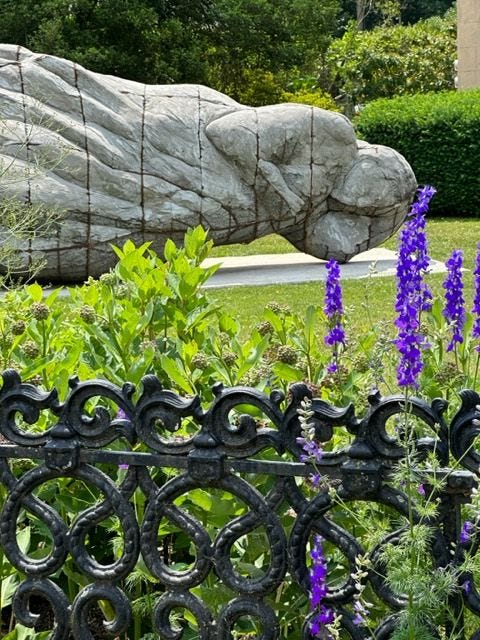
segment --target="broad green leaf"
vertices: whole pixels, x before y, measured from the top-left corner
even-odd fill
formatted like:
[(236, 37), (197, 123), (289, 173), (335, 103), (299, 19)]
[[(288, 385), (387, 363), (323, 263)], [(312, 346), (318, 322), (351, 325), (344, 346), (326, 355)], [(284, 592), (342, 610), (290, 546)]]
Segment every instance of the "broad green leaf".
[(286, 363), (280, 362), (275, 362), (272, 368), (275, 375), (283, 382), (297, 382), (303, 378), (303, 374), (301, 370), (294, 367)]
[(177, 253), (177, 248), (174, 242), (169, 238), (165, 243), (164, 252), (165, 260), (170, 261), (174, 258)]
[(43, 289), (38, 283), (34, 283), (32, 284), (27, 286), (26, 289), (28, 293), (35, 302), (39, 302), (43, 300), (44, 294)]
[(183, 370), (183, 366), (179, 365), (179, 363), (171, 358), (161, 353), (160, 360), (161, 367), (173, 383), (180, 389), (188, 394), (195, 394), (194, 390), (191, 385)]
[(13, 597), (18, 586), (20, 582), (20, 573), (14, 573), (4, 578), (2, 576), (1, 585), (1, 598), (2, 608), (9, 606), (12, 604)]

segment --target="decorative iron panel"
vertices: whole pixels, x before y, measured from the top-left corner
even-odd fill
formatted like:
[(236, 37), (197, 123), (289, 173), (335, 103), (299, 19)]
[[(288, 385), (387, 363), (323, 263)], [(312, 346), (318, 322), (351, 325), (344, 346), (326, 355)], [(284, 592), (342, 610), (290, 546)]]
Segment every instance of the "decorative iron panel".
[[(397, 612), (405, 606), (405, 597), (389, 589), (379, 557), (382, 545), (397, 541), (408, 515), (407, 495), (391, 481), (393, 472), (405, 454), (400, 418), (405, 412), (405, 397), (371, 394), (365, 416), (358, 418), (353, 407), (338, 408), (312, 396), (305, 383), (293, 384), (287, 399), (278, 391), (268, 396), (252, 388), (214, 386), (211, 405), (204, 409), (199, 398), (183, 398), (161, 386), (156, 377), (146, 376), (138, 393), (128, 382), (121, 388), (102, 380), (81, 382), (72, 378), (68, 397), (61, 402), (55, 390), (47, 392), (21, 381), (15, 370), (5, 371), (0, 396), (0, 477), (5, 498), (0, 519), (0, 543), (8, 562), (25, 577), (17, 587), (12, 606), (16, 622), (36, 630), (51, 629), (49, 639), (133, 638), (132, 585), (147, 584), (148, 598), (144, 601), (153, 638), (219, 640), (242, 636), (242, 621), (251, 620), (262, 640), (292, 637), (293, 629), (288, 614), (304, 620), (300, 636), (308, 639), (309, 552), (314, 534), (319, 533), (340, 560), (325, 602), (341, 616), (342, 638), (372, 638), (372, 632), (353, 622), (355, 558), (367, 554), (371, 563), (365, 582), (385, 613), (373, 634), (376, 640), (387, 640), (395, 627)], [(409, 399), (407, 408), (416, 421), (416, 450), (421, 459), (434, 454), (445, 482), (436, 519), (429, 523), (432, 528), (432, 566), (440, 567), (462, 562), (462, 551), (458, 545), (462, 504), (468, 502), (477, 483), (480, 459), (474, 443), (479, 432), (480, 398), (474, 391), (461, 392), (461, 407), (449, 424), (444, 420), (447, 402)], [(391, 527), (372, 549), (362, 547), (362, 537), (341, 510), (367, 503), (385, 513)], [(299, 407), (305, 397), (310, 398), (316, 436), (326, 450), (316, 469), (308, 462), (301, 462)], [(471, 613), (480, 615), (480, 598), (472, 575), (458, 577), (473, 583), (470, 592), (453, 594), (451, 605), (461, 619), (461, 597)], [(266, 550), (251, 566), (246, 559), (251, 537)], [(326, 481), (315, 490), (307, 478), (318, 469)], [(288, 601), (289, 614), (281, 608), (287, 590), (297, 595)], [(449, 622), (437, 637), (449, 637)], [(469, 638), (480, 638), (480, 626)], [(185, 614), (179, 627), (179, 612)]]

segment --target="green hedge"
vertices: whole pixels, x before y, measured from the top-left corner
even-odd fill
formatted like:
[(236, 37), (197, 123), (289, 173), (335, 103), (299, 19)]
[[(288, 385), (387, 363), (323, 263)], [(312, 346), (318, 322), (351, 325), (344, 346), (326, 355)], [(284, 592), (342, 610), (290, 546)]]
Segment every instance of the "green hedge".
[(411, 165), (420, 184), (434, 185), (438, 192), (432, 203), (431, 211), (444, 214), (456, 214), (480, 216), (480, 90), (445, 92), (378, 100), (368, 104), (355, 120), (358, 136), (372, 143), (383, 144), (398, 150)]

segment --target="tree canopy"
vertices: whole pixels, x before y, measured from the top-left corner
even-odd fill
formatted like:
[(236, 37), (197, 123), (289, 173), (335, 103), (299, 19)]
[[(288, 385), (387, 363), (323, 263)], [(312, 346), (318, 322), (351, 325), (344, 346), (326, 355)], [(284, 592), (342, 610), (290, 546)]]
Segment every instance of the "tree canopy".
[(342, 0), (342, 16), (345, 23), (353, 19), (360, 23), (360, 27), (369, 29), (390, 22), (396, 24), (412, 24), (429, 17), (442, 15), (455, 4), (455, 0)]
[(413, 25), (377, 27), (368, 31), (360, 31), (352, 26), (341, 39), (337, 39), (330, 47), (326, 61), (336, 93), (341, 92), (355, 104), (364, 103), (377, 98), (454, 89), (454, 63), (456, 52), (456, 16), (452, 9), (445, 17), (434, 17), (417, 22)]
[(92, 70), (133, 80), (159, 84), (188, 82), (206, 84), (228, 94), (239, 101), (251, 104), (264, 104), (281, 100), (285, 90), (310, 92), (319, 84), (327, 88), (318, 73), (318, 68), (323, 69), (330, 44), (347, 30), (348, 38), (352, 39), (351, 21), (363, 11), (365, 28), (379, 24), (411, 23), (434, 13), (442, 13), (454, 0), (66, 0), (0, 0), (0, 42), (23, 45), (33, 50), (72, 59)]

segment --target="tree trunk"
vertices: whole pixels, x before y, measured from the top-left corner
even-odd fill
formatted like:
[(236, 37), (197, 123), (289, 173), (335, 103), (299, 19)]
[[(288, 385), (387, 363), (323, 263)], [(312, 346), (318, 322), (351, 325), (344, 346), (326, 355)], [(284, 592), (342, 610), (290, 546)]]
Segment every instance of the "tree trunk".
[(364, 24), (366, 13), (366, 4), (368, 0), (356, 0), (356, 11), (357, 23), (359, 30), (364, 30)]

